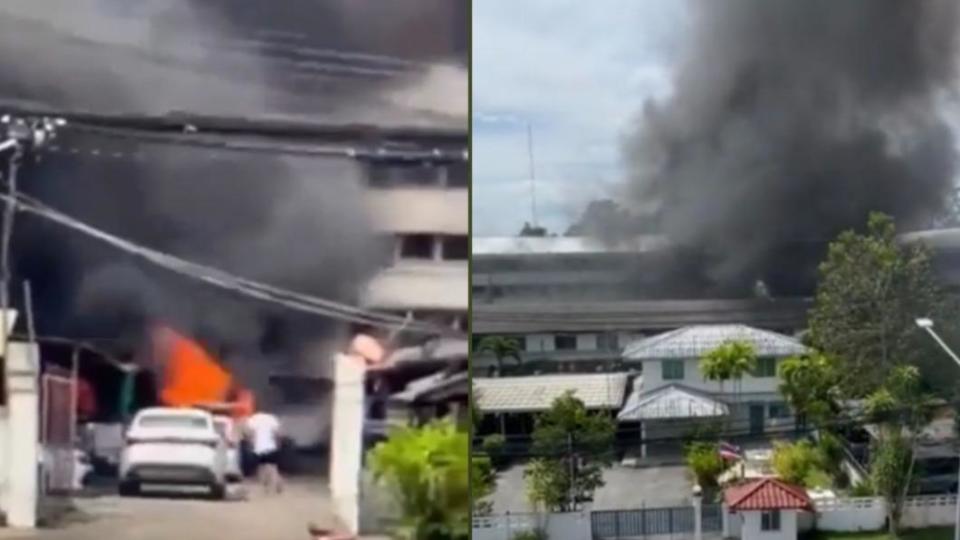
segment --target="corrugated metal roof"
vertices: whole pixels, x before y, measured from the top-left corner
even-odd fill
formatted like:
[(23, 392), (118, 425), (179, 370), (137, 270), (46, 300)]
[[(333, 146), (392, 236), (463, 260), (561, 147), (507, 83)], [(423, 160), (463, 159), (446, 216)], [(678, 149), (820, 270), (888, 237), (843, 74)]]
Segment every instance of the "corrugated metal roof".
[(477, 334), (511, 334), (572, 331), (653, 330), (671, 329), (690, 325), (739, 323), (772, 328), (799, 328), (805, 326), (806, 314), (812, 303), (807, 299), (785, 300), (735, 300), (713, 299), (709, 300), (652, 300), (589, 302), (510, 302), (486, 304), (475, 301), (471, 307), (472, 331)]
[(803, 488), (785, 483), (775, 478), (762, 478), (729, 488), (724, 493), (725, 502), (731, 510), (769, 510), (788, 509), (813, 510), (812, 501)]
[(657, 419), (698, 418), (720, 417), (729, 414), (729, 407), (724, 403), (716, 400), (703, 393), (678, 385), (671, 385), (659, 388), (653, 391), (644, 393), (640, 384), (636, 385), (634, 390), (628, 398), (626, 404), (616, 417), (621, 421), (633, 421)]
[(586, 237), (480, 237), (472, 239), (472, 253), (476, 256), (537, 255), (587, 254), (600, 253), (638, 253), (662, 248), (668, 245), (664, 236), (647, 235), (638, 237), (632, 241), (615, 244), (606, 243), (594, 238)]
[(393, 365), (408, 362), (439, 360), (456, 360), (466, 358), (469, 354), (469, 345), (465, 339), (449, 338), (437, 338), (423, 345), (400, 348), (393, 352), (388, 358), (386, 364)]
[(698, 358), (726, 342), (734, 340), (752, 344), (758, 356), (767, 357), (771, 356), (779, 357), (803, 354), (808, 350), (798, 340), (792, 337), (739, 324), (730, 325), (693, 325), (655, 336), (638, 340), (627, 345), (624, 350), (624, 359), (637, 360), (675, 358)]
[(618, 409), (622, 406), (629, 374), (623, 373), (609, 373), (607, 374), (572, 374), (493, 378), (473, 378), (474, 395), (477, 406), (481, 411), (489, 413), (500, 412), (537, 412), (549, 409), (555, 400), (568, 391), (573, 391), (575, 396), (582, 401), (588, 409)]
[(469, 377), (466, 371), (454, 373), (438, 372), (410, 382), (404, 390), (391, 396), (391, 399), (403, 402), (414, 402), (428, 397), (432, 394), (453, 390), (466, 394), (468, 390), (468, 385)]

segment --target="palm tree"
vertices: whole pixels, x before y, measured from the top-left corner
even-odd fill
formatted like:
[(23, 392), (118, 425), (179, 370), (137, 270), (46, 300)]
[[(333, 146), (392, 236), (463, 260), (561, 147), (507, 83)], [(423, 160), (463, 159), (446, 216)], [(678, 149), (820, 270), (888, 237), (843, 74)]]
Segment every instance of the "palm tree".
[(736, 383), (736, 400), (739, 404), (739, 397), (742, 386), (742, 380), (743, 376), (753, 370), (757, 360), (755, 349), (751, 343), (737, 340), (730, 340), (709, 351), (700, 360), (700, 369), (706, 379), (719, 382), (720, 386), (720, 392), (723, 393), (725, 381), (733, 379)]
[(495, 357), (497, 368), (497, 376), (501, 375), (503, 370), (503, 361), (507, 358), (513, 358), (519, 366), (522, 362), (521, 353), (522, 349), (518, 340), (514, 338), (503, 336), (485, 336), (477, 344), (475, 348), (475, 353), (490, 353)]

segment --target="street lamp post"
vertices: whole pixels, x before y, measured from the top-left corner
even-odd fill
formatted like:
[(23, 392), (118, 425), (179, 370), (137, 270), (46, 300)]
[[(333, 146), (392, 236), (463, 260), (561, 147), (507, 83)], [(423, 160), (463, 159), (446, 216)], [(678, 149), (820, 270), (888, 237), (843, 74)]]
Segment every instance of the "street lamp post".
[[(953, 360), (960, 367), (960, 357), (950, 349), (941, 337), (933, 330), (934, 322), (929, 318), (919, 318), (914, 321), (918, 327), (926, 331)], [(960, 540), (960, 466), (958, 466), (958, 481), (957, 498), (954, 528), (954, 540)], [(957, 459), (960, 460), (960, 455)]]

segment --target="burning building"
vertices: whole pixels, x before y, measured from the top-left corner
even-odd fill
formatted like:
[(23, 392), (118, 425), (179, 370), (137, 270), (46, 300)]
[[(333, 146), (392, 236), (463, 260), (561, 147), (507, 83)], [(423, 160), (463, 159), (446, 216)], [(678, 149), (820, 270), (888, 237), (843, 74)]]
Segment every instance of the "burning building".
[(893, 215), (900, 231), (924, 230), (943, 218), (956, 183), (955, 102), (960, 14), (956, 2), (937, 0), (909, 3), (764, 0), (734, 0), (722, 2), (690, 1), (691, 28), (672, 75), (672, 89), (664, 98), (649, 101), (634, 117), (621, 142), (626, 175), (610, 196), (611, 202), (595, 201), (572, 229), (573, 237), (475, 240), (474, 246), (474, 333), (516, 336), (530, 357), (551, 359), (567, 368), (609, 366), (627, 334), (656, 332), (691, 324), (735, 321), (789, 333), (803, 327), (806, 300), (814, 291), (817, 267), (829, 242), (844, 230), (863, 227), (871, 210)]
[[(52, 111), (68, 119), (55, 144), (24, 159), (18, 181), (25, 193), (91, 225), (142, 245), (265, 283), (348, 304), (463, 326), (467, 302), (467, 243), (466, 4), (417, 0), (403, 4), (404, 18), (377, 2), (285, 2), (283, 6), (238, 8), (231, 2), (182, 1), (163, 7), (130, 7), (126, 2), (104, 0), (82, 9), (65, 1), (56, 12), (27, 1), (6, 2), (0, 9), (0, 63), (6, 72), (0, 85), (0, 108), (9, 113)], [(32, 216), (20, 216), (14, 233), (15, 279), (33, 283), (37, 328), (41, 335), (96, 341), (111, 354), (142, 364), (152, 383), (136, 387), (160, 402), (180, 404), (250, 389), (258, 406), (277, 411), (301, 446), (324, 445), (328, 430), (327, 396), (330, 390), (330, 357), (358, 330), (347, 324), (209, 287)], [(123, 375), (87, 368), (101, 403), (115, 403)], [(158, 363), (153, 328), (167, 326), (175, 335)], [(426, 337), (416, 336), (403, 346), (418, 346)]]

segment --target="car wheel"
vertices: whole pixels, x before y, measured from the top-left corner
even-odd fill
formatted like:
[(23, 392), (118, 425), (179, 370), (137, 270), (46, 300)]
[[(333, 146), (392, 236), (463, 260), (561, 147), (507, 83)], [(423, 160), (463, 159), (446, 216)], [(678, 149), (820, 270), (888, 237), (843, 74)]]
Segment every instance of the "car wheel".
[(221, 500), (225, 499), (226, 495), (226, 488), (225, 484), (219, 483), (215, 483), (210, 486), (210, 495), (211, 499), (216, 500)]
[(119, 494), (122, 496), (137, 496), (140, 492), (140, 488), (139, 484), (133, 481), (126, 480), (119, 483)]

